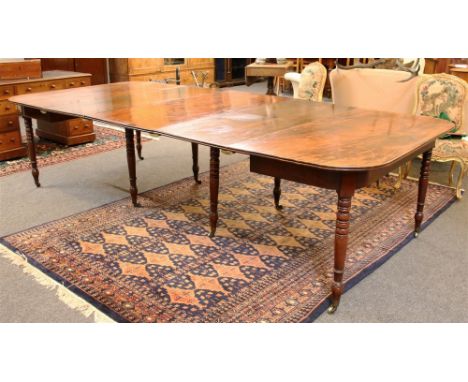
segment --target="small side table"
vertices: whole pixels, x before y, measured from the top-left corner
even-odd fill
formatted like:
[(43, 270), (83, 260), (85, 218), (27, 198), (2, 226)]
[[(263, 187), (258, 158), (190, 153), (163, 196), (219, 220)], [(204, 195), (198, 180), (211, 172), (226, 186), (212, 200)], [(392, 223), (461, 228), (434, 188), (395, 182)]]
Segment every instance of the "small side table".
[(283, 64), (259, 64), (253, 63), (245, 67), (246, 85), (249, 86), (254, 82), (257, 77), (268, 77), (268, 86), (266, 94), (269, 95), (276, 95), (274, 91), (274, 78), (282, 76), (288, 72), (292, 71), (294, 69), (294, 65), (292, 61), (288, 61), (287, 63)]

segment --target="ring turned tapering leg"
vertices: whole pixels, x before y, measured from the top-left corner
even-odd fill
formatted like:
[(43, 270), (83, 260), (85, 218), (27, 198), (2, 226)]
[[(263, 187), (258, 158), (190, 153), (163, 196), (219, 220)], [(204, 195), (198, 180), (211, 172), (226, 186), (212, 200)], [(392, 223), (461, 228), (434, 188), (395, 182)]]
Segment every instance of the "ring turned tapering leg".
[(432, 156), (432, 150), (424, 152), (421, 164), (418, 192), (417, 210), (415, 216), (415, 224), (414, 235), (416, 238), (419, 234), (421, 229), (421, 225), (423, 218), (423, 212), (427, 190), (429, 178), (431, 158)]
[(277, 209), (282, 209), (282, 205), (279, 204), (281, 195), (281, 178), (274, 177), (274, 187), (273, 192), (275, 207)]
[(142, 156), (142, 152), (141, 135), (141, 131), (136, 130), (136, 143), (137, 153), (140, 160), (142, 160), (145, 158), (143, 157)]
[(194, 176), (195, 181), (196, 183), (201, 184), (201, 182), (199, 179), (199, 173), (198, 156), (199, 148), (197, 143), (192, 143), (194, 142), (191, 143), (192, 153), (193, 164), (192, 168)]
[(352, 197), (354, 194), (354, 187), (350, 181), (343, 181), (338, 191), (337, 189), (338, 196), (335, 237), (334, 254), (334, 277), (331, 289), (332, 293), (331, 300), (331, 304), (328, 310), (330, 314), (335, 312), (339, 304), (341, 296), (343, 292), (343, 287), (342, 283), (347, 249), (349, 229), (350, 214)]
[(136, 165), (135, 150), (134, 137), (134, 133), (132, 129), (125, 129), (127, 159), (129, 175), (130, 187), (130, 192), (133, 204), (136, 207), (140, 206), (137, 201), (137, 194), (138, 194), (136, 182)]
[(210, 237), (213, 237), (215, 235), (218, 218), (218, 204), (219, 182), (219, 161), (220, 149), (211, 147), (210, 150)]
[(36, 146), (34, 140), (34, 136), (32, 124), (32, 119), (28, 117), (23, 116), (24, 121), (25, 125), (26, 134), (28, 147), (28, 153), (31, 164), (31, 169), (35, 184), (38, 187), (40, 187), (39, 178), (39, 171), (37, 165), (36, 150)]

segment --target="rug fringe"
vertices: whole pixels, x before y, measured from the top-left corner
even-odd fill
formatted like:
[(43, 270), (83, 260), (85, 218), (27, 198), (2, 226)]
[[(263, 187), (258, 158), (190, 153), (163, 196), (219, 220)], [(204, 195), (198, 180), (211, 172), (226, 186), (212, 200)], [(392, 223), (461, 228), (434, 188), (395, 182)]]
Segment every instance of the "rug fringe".
[(80, 313), (87, 318), (92, 317), (95, 323), (114, 323), (115, 321), (81, 298), (59, 283), (36, 268), (29, 263), (24, 255), (16, 253), (4, 246), (0, 244), (0, 255), (8, 260), (13, 264), (21, 268), (24, 274), (31, 276), (36, 282), (48, 290), (55, 291), (55, 294), (58, 299), (72, 309)]

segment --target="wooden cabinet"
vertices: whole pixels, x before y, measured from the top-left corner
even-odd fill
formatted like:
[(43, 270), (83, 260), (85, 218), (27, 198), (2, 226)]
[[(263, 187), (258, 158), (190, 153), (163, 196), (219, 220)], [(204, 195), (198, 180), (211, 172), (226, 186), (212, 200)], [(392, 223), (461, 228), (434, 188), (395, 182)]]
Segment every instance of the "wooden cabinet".
[[(18, 111), (15, 105), (8, 100), (9, 96), (34, 93), (91, 85), (91, 75), (87, 73), (82, 73), (63, 71), (44, 71), (41, 78), (33, 79), (21, 79), (5, 81), (0, 81), (0, 160), (7, 160), (26, 155), (27, 150), (21, 139), (20, 126), (18, 116)], [(35, 133), (40, 137), (46, 138), (63, 144), (71, 145), (95, 141), (95, 138), (92, 122), (78, 118), (72, 119), (58, 123), (44, 123), (38, 120), (38, 126)]]
[(0, 81), (0, 160), (7, 160), (19, 157), (25, 156), (27, 152), (26, 146), (22, 143), (21, 138), (18, 116), (18, 112), (16, 106), (12, 103), (8, 101), (8, 98), (14, 95), (14, 85), (5, 84), (5, 81)]
[(216, 83), (219, 87), (240, 85), (245, 84), (245, 67), (250, 64), (255, 60), (251, 58), (215, 58), (215, 63)]
[(199, 71), (204, 71), (208, 72), (207, 82), (210, 83), (214, 82), (214, 58), (114, 58), (109, 60), (109, 70), (111, 82), (130, 81), (138, 80), (143, 81), (149, 81), (151, 80), (162, 81), (169, 78), (175, 78), (175, 73), (177, 66), (180, 70), (181, 84), (194, 84), (191, 73), (192, 70)]
[(41, 58), (42, 69), (45, 71), (55, 70), (70, 71), (88, 73), (92, 75), (91, 81), (93, 85), (108, 83), (107, 66), (107, 59), (103, 58)]
[(72, 119), (56, 122), (52, 122), (44, 120), (38, 120), (38, 128), (37, 132), (39, 136), (48, 139), (53, 140), (66, 145), (72, 145), (84, 143), (88, 141), (90, 134), (94, 139), (95, 135), (93, 129), (93, 125), (92, 121), (79, 118)]

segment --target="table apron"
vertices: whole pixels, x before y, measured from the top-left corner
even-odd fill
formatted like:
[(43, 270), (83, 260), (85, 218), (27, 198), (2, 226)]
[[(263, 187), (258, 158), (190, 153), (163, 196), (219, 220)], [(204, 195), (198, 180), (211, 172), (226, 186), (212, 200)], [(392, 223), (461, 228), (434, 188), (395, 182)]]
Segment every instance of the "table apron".
[(296, 163), (283, 161), (283, 160), (250, 155), (250, 171), (255, 173), (283, 179), (305, 184), (322, 188), (337, 190), (344, 175), (353, 177), (356, 189), (368, 186), (395, 169), (426, 151), (431, 150), (435, 142), (430, 142), (417, 150), (401, 158), (392, 164), (373, 169), (365, 170), (324, 169)]

